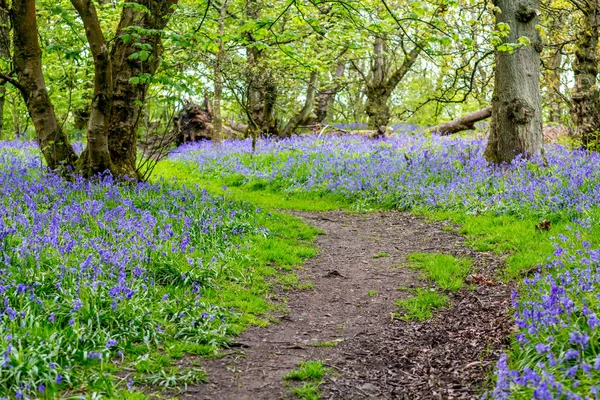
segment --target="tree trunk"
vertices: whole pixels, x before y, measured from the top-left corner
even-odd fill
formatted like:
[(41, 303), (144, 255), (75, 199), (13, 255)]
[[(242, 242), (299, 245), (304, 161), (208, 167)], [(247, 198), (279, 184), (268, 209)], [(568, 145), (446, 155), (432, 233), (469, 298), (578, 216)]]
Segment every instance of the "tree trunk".
[(552, 57), (549, 65), (550, 69), (548, 73), (548, 86), (550, 105), (549, 103), (550, 113), (549, 119), (551, 123), (558, 125), (562, 123), (562, 105), (563, 101), (561, 96), (559, 95), (561, 87), (561, 77), (562, 55), (561, 49), (558, 48)]
[(539, 0), (495, 0), (501, 12), (496, 13), (496, 24), (505, 23), (510, 27), (510, 34), (504, 40), (508, 43), (516, 43), (519, 37), (527, 37), (532, 44), (516, 49), (513, 53), (496, 51), (495, 83), (492, 104), (492, 114), (489, 139), (485, 154), (489, 161), (499, 164), (504, 162), (509, 163), (519, 154), (528, 157), (543, 150), (542, 122), (540, 100), (540, 56), (543, 46), (536, 26), (538, 22), (537, 16)]
[(346, 64), (346, 60), (340, 60), (337, 65), (333, 82), (330, 87), (329, 87), (318, 92), (315, 98), (316, 105), (314, 113), (315, 113), (317, 123), (325, 123), (327, 119), (327, 116), (335, 100), (335, 96), (341, 88), (340, 79), (344, 76)]
[(221, 111), (221, 101), (223, 86), (223, 78), (222, 71), (225, 55), (224, 42), (223, 38), (225, 31), (225, 21), (227, 9), (227, 0), (223, 0), (220, 8), (219, 31), (219, 49), (216, 56), (214, 72), (213, 122), (214, 130), (212, 139), (214, 143), (219, 143), (222, 141), (223, 123)]
[(367, 97), (365, 107), (365, 111), (369, 118), (368, 123), (369, 128), (376, 131), (385, 130), (391, 116), (388, 104), (389, 96), (384, 88), (378, 87), (374, 88), (369, 86), (366, 93)]
[[(139, 178), (136, 166), (137, 144), (137, 129), (141, 112), (149, 84), (147, 77), (154, 75), (159, 65), (162, 48), (161, 36), (158, 32), (164, 29), (173, 11), (173, 7), (179, 0), (139, 0), (136, 2), (148, 9), (150, 13), (128, 6), (124, 7), (119, 24), (111, 53), (111, 60), (113, 71), (113, 94), (108, 129), (108, 139), (110, 155), (117, 175), (137, 179)], [(132, 32), (136, 32), (140, 36), (132, 39)], [(139, 49), (148, 49), (143, 51)]]
[(574, 91), (572, 95), (572, 105), (571, 114), (575, 127), (574, 134), (576, 138), (581, 139), (583, 147), (589, 149), (600, 149), (600, 93), (597, 87), (598, 64), (600, 60), (598, 56), (598, 37), (600, 26), (600, 6), (597, 1), (591, 1), (587, 3), (590, 7), (584, 19), (584, 25), (578, 36), (573, 67), (576, 82)]
[[(246, 48), (248, 72), (247, 73), (247, 110), (249, 122), (250, 135), (254, 138), (259, 135), (271, 135), (276, 134), (276, 124), (274, 114), (277, 95), (277, 89), (274, 78), (267, 64), (265, 51), (253, 45), (256, 41), (252, 33), (250, 31), (247, 36), (249, 44)], [(246, 6), (246, 12), (249, 20), (258, 20), (260, 17), (260, 5), (258, 0), (248, 0)]]
[(93, 97), (88, 124), (87, 137), (87, 150), (85, 154), (86, 160), (82, 154), (78, 167), (82, 175), (90, 177), (108, 170), (115, 173), (115, 169), (111, 159), (108, 144), (108, 122), (111, 106), (113, 85), (112, 84), (112, 66), (108, 47), (103, 34), (94, 4), (92, 0), (70, 0), (83, 21), (86, 35), (94, 61), (95, 72)]
[[(10, 19), (8, 12), (3, 11), (7, 9), (6, 0), (1, 0), (0, 5), (4, 10), (0, 10), (0, 57), (7, 61), (10, 59), (10, 33), (9, 29)], [(0, 86), (0, 141), (3, 137), (3, 120), (6, 91), (6, 82), (3, 82)]]
[(484, 120), (488, 118), (492, 115), (492, 107), (490, 106), (485, 108), (461, 117), (455, 120), (444, 123), (430, 129), (431, 132), (439, 133), (441, 136), (449, 135), (460, 132), (466, 130), (470, 130), (474, 129), (474, 124), (480, 121)]
[(14, 56), (14, 66), (18, 80), (18, 87), (21, 92), (28, 111), (32, 119), (36, 133), (36, 138), (48, 167), (53, 170), (63, 167), (74, 167), (75, 163), (78, 158), (56, 118), (53, 105), (48, 95), (42, 70), (41, 50), (38, 39), (36, 9), (35, 0), (13, 0), (13, 20), (14, 32), (13, 36)]
[(377, 131), (376, 136), (384, 136), (390, 116), (388, 101), (393, 91), (410, 70), (416, 61), (422, 50), (424, 43), (417, 43), (413, 49), (406, 55), (402, 64), (388, 77), (387, 72), (388, 71), (386, 49), (384, 38), (376, 37), (374, 44), (374, 55), (371, 74), (371, 81), (368, 83), (366, 92), (367, 98), (365, 111), (369, 118), (369, 128)]
[(307, 90), (305, 103), (303, 107), (299, 113), (295, 115), (289, 120), (284, 129), (280, 132), (280, 137), (284, 138), (291, 137), (292, 133), (298, 126), (300, 122), (304, 120), (308, 116), (311, 111), (313, 107), (314, 102), (316, 93), (316, 89), (318, 78), (318, 72), (316, 71), (311, 72)]

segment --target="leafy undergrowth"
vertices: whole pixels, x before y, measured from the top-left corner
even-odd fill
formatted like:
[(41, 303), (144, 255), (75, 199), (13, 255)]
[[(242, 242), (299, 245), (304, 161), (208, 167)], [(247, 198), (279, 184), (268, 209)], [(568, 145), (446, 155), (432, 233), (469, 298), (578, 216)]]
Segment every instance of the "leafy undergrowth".
[(293, 217), (261, 210), (250, 204), (215, 196), (203, 190), (166, 182), (135, 185), (116, 183), (108, 175), (93, 183), (82, 179), (66, 180), (40, 171), (40, 161), (32, 145), (2, 142), (0, 148), (0, 295), (0, 398), (101, 398), (146, 398), (136, 388), (146, 391), (164, 387), (181, 387), (202, 382), (207, 378), (199, 366), (178, 366), (174, 360), (187, 354), (210, 355), (251, 324), (266, 325), (265, 313), (274, 306), (268, 301), (275, 278), (316, 253), (310, 242), (318, 232)]
[[(514, 296), (515, 318), (520, 331), (516, 334), (513, 349), (498, 364), (496, 390), (489, 395), (495, 398), (581, 398), (600, 395), (600, 344), (598, 316), (600, 288), (600, 155), (583, 151), (573, 151), (557, 145), (548, 146), (544, 156), (537, 156), (530, 160), (516, 159), (511, 165), (495, 166), (488, 164), (483, 155), (486, 141), (462, 137), (452, 138), (418, 135), (401, 135), (390, 139), (375, 140), (359, 137), (299, 137), (283, 141), (264, 140), (257, 142), (257, 151), (252, 153), (250, 141), (225, 142), (216, 148), (208, 143), (184, 145), (171, 156), (172, 162), (180, 162), (193, 174), (215, 185), (227, 185), (235, 188), (237, 195), (245, 194), (284, 208), (288, 205), (305, 209), (351, 208), (355, 210), (390, 208), (409, 210), (436, 220), (446, 219), (456, 223), (476, 250), (497, 252), (507, 255), (504, 279), (521, 280), (519, 293)], [(426, 299), (413, 304), (416, 313), (421, 304), (434, 302)], [(423, 298), (431, 293), (421, 292), (415, 299)]]
[(323, 382), (325, 375), (330, 372), (330, 369), (325, 367), (322, 361), (318, 360), (312, 360), (299, 363), (298, 368), (291, 371), (283, 377), (285, 381), (293, 381), (302, 382), (302, 386), (296, 386), (292, 388), (292, 392), (297, 398), (305, 400), (317, 400), (321, 398), (319, 387)]

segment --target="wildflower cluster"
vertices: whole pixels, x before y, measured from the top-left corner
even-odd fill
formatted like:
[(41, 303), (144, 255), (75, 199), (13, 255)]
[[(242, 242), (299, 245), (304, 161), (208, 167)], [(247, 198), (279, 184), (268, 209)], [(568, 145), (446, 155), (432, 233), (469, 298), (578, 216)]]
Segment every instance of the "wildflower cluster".
[(110, 176), (100, 177), (96, 182), (75, 178), (71, 181), (42, 172), (33, 145), (0, 143), (0, 322), (0, 397), (20, 398), (41, 397), (80, 385), (87, 386), (107, 379), (103, 374), (95, 373), (104, 362), (124, 359), (132, 349), (142, 346), (152, 348), (174, 340), (191, 343), (218, 344), (226, 340), (232, 311), (216, 307), (203, 301), (202, 292), (212, 287), (216, 279), (233, 274), (227, 265), (239, 252), (238, 248), (248, 235), (265, 231), (256, 226), (257, 209), (211, 196), (200, 190), (192, 190), (163, 183), (131, 185), (114, 182)]
[(377, 141), (354, 136), (320, 138), (315, 136), (299, 137), (281, 141), (267, 140), (259, 141), (254, 155), (250, 141), (229, 141), (218, 147), (205, 143), (195, 143), (182, 146), (172, 154), (172, 158), (195, 163), (203, 174), (219, 177), (238, 177), (243, 181), (262, 180), (274, 187), (290, 192), (305, 191), (340, 195), (350, 200), (369, 202), (406, 210), (416, 206), (462, 210), (475, 213), (487, 211), (507, 212), (520, 214), (526, 211), (547, 212), (565, 211), (579, 213), (600, 205), (600, 155), (581, 151), (571, 151), (559, 146), (550, 147), (544, 156), (539, 156), (531, 160), (516, 159), (511, 166), (498, 167), (488, 164), (483, 155), (485, 141), (478, 139), (452, 139), (435, 136), (429, 138), (419, 135), (401, 135)]
[(528, 160), (519, 157), (511, 165), (493, 166), (483, 156), (485, 140), (401, 134), (395, 137), (376, 141), (359, 137), (299, 137), (282, 141), (261, 140), (253, 154), (250, 142), (226, 142), (217, 148), (209, 144), (188, 144), (172, 154), (172, 158), (195, 164), (204, 175), (240, 181), (260, 181), (274, 189), (289, 192), (307, 192), (340, 196), (353, 202), (407, 209), (415, 207), (460, 211), (468, 214), (495, 213), (569, 219), (573, 228), (557, 236), (554, 252), (535, 276), (525, 279), (519, 293), (514, 295), (515, 318), (518, 328), (515, 350), (499, 359), (497, 387), (490, 395), (495, 398), (600, 398), (600, 252), (598, 248), (600, 223), (600, 154), (574, 151), (556, 145), (548, 146), (545, 153)]

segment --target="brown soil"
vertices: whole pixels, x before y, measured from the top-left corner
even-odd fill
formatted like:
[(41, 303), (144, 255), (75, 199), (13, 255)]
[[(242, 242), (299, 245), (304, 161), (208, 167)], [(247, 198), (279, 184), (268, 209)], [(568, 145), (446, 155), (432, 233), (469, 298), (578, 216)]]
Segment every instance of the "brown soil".
[[(316, 240), (321, 252), (298, 272), (302, 280), (312, 282), (315, 289), (289, 292), (287, 298), (290, 312), (266, 328), (252, 328), (240, 336), (237, 348), (230, 349), (224, 358), (202, 362), (211, 380), (207, 384), (188, 388), (180, 398), (231, 400), (293, 398), (282, 377), (301, 361), (322, 359), (331, 370), (321, 388), (323, 399), (395, 398), (400, 399), (476, 399), (482, 392), (501, 346), (511, 327), (509, 316), (510, 288), (502, 284), (489, 282), (503, 262), (497, 256), (475, 252), (466, 246), (461, 236), (443, 229), (445, 224), (429, 223), (408, 213), (390, 212), (363, 214), (293, 212), (326, 233)], [(407, 322), (394, 317), (398, 309), (393, 302), (410, 295), (410, 288), (427, 286), (415, 271), (405, 267), (405, 256), (417, 252), (440, 252), (473, 259), (474, 277), (470, 279), (473, 290), (464, 289), (451, 297), (452, 305), (427, 322)], [(315, 343), (343, 339), (336, 347), (314, 347)]]

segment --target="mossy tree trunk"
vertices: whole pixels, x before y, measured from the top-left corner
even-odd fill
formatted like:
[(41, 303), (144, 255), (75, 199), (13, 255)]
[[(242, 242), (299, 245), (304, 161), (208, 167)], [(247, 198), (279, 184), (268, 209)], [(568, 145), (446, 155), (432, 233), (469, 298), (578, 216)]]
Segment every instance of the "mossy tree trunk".
[[(248, 32), (247, 36), (248, 44), (246, 47), (247, 67), (247, 102), (246, 106), (247, 110), (249, 135), (255, 138), (260, 135), (277, 135), (277, 130), (275, 115), (275, 108), (277, 97), (277, 86), (273, 75), (267, 64), (266, 53), (259, 45), (251, 32)], [(249, 20), (258, 20), (260, 17), (261, 6), (258, 0), (248, 0), (246, 4), (246, 14)]]
[(366, 95), (367, 97), (365, 111), (369, 118), (369, 125), (370, 129), (376, 130), (379, 135), (383, 135), (391, 116), (388, 103), (393, 91), (411, 69), (423, 49), (423, 44), (417, 43), (410, 52), (406, 54), (401, 65), (390, 74), (388, 76), (387, 55), (387, 51), (384, 38), (376, 37), (374, 44), (374, 48), (373, 59), (371, 69), (371, 78), (367, 85)]
[(123, 10), (111, 54), (113, 91), (108, 126), (108, 142), (111, 159), (114, 166), (113, 173), (135, 179), (139, 178), (136, 166), (137, 144), (137, 130), (146, 95), (150, 82), (147, 77), (154, 75), (158, 68), (162, 51), (161, 33), (168, 21), (178, 0), (140, 0), (136, 3), (144, 7), (126, 6)]
[(37, 141), (48, 167), (52, 170), (56, 170), (60, 168), (74, 168), (78, 157), (57, 120), (52, 102), (49, 97), (42, 70), (42, 52), (38, 40), (36, 7), (35, 0), (12, 0), (12, 16), (14, 31), (13, 37), (14, 57), (14, 66), (18, 82), (13, 82), (21, 92), (29, 114), (35, 127)]
[(600, 150), (600, 92), (597, 87), (597, 80), (600, 59), (598, 55), (598, 36), (600, 28), (600, 1), (595, 1), (584, 2), (588, 7), (584, 20), (583, 29), (579, 32), (576, 44), (575, 58), (573, 68), (576, 82), (572, 97), (571, 115), (575, 126), (574, 134), (576, 138), (581, 140), (584, 148)]
[(526, 37), (531, 43), (511, 51), (496, 51), (495, 87), (492, 102), (492, 112), (489, 141), (485, 153), (487, 159), (494, 163), (510, 163), (517, 155), (531, 156), (543, 150), (542, 118), (540, 100), (540, 82), (541, 66), (540, 56), (543, 46), (537, 29), (539, 0), (496, 0), (494, 4), (502, 11), (496, 14), (496, 24), (507, 24), (510, 28), (510, 34), (504, 38), (504, 43), (516, 44), (519, 38)]

